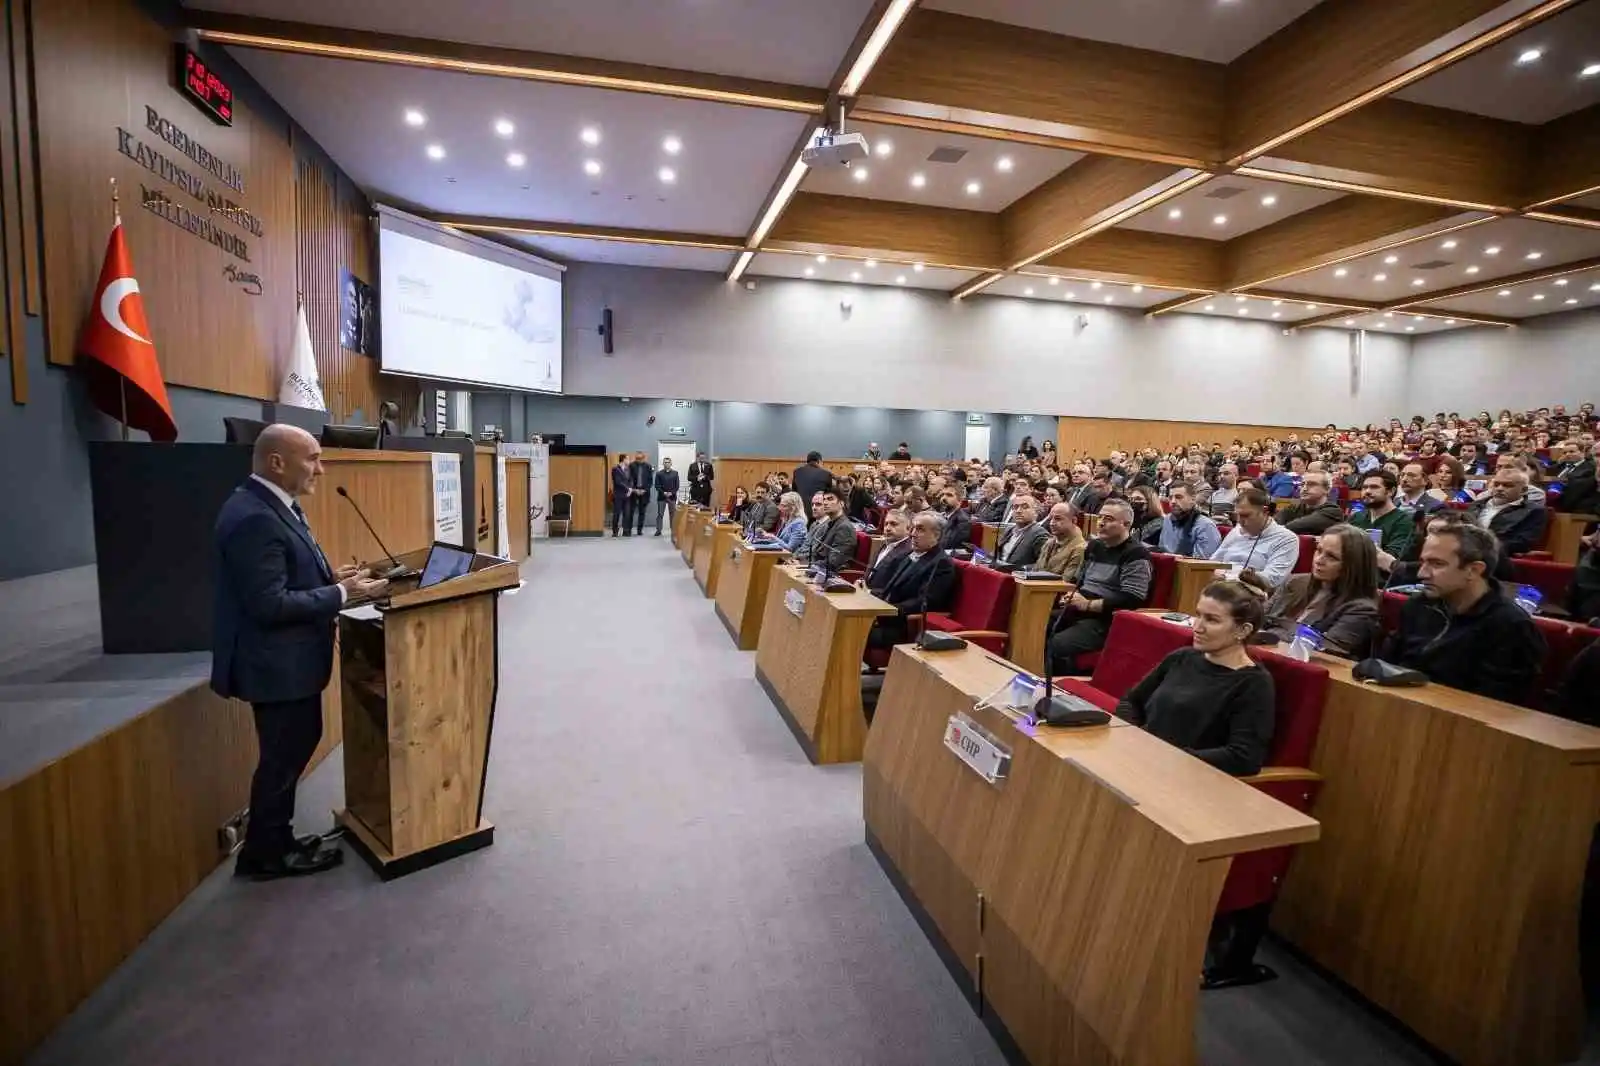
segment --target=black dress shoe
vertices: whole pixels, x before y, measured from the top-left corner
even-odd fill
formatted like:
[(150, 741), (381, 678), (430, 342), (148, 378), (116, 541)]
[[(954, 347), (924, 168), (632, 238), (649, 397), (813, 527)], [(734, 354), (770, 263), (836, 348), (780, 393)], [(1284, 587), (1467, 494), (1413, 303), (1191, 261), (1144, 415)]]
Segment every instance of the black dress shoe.
[(321, 835), (312, 834), (296, 837), (291, 846), (292, 851), (308, 855), (315, 854), (322, 846), (325, 840)]
[(237, 859), (234, 874), (238, 877), (244, 877), (257, 881), (269, 881), (287, 877), (302, 876), (320, 873), (338, 866), (343, 862), (343, 852), (336, 849), (327, 849), (308, 854), (293, 850), (274, 856), (257, 857), (241, 852)]
[(1215, 991), (1229, 988), (1244, 987), (1274, 980), (1278, 977), (1277, 972), (1264, 964), (1252, 963), (1240, 969), (1229, 971), (1218, 968), (1208, 968), (1203, 971), (1200, 988), (1204, 991)]

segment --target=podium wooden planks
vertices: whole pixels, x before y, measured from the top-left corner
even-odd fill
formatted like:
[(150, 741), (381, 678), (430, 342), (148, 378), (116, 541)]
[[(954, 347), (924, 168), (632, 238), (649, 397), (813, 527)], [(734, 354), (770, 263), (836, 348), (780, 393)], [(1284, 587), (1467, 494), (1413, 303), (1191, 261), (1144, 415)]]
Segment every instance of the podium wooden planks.
[(1015, 590), (1009, 628), (1008, 654), (1011, 661), (1024, 670), (1037, 676), (1043, 676), (1046, 655), (1045, 638), (1052, 608), (1057, 599), (1068, 587), (1064, 580), (1024, 580), (1013, 578)]
[[(975, 647), (931, 654), (905, 644), (895, 649), (866, 746), (862, 779), (867, 842), (988, 1023), (1033, 1066), (1186, 1066), (1194, 1062), (1198, 978), (1210, 925), (1233, 855), (1317, 839), (1318, 823), (1136, 727), (1115, 721), (1109, 726), (1024, 733), (997, 709), (976, 710), (975, 703), (1015, 676), (1011, 665)], [(1011, 755), (1008, 772), (994, 784), (947, 747), (947, 728), (962, 714)]]
[[(355, 848), (385, 881), (492, 844), (494, 826), (481, 816), (498, 682), (498, 593), (519, 583), (517, 563), (476, 554), (466, 575), (421, 589), (414, 578), (396, 583), (388, 607), (373, 619), (346, 612), (339, 619), (346, 807), (335, 816)], [(421, 570), (427, 549), (400, 556), (401, 563)]]
[(1550, 512), (1550, 525), (1547, 546), (1553, 561), (1574, 565), (1578, 562), (1582, 547), (1580, 540), (1586, 527), (1600, 521), (1600, 516), (1559, 512)]
[(1179, 558), (1176, 562), (1176, 571), (1173, 579), (1172, 602), (1171, 611), (1192, 615), (1196, 610), (1200, 596), (1206, 586), (1216, 580), (1219, 572), (1227, 573), (1229, 564), (1200, 559)]
[(1600, 730), (1443, 686), (1380, 688), (1355, 681), (1350, 662), (1319, 655), (1331, 678), (1311, 768), (1325, 778), (1316, 811), (1326, 833), (1320, 845), (1297, 853), (1272, 917), (1274, 928), (1319, 963), (1463, 1066), (1553, 1066), (1579, 1056), (1586, 1021), (1579, 966), (1579, 913), (1591, 837), (1600, 813)]
[(710, 521), (705, 524), (701, 531), (694, 549), (694, 572), (696, 580), (706, 597), (714, 599), (723, 563), (732, 547), (740, 537), (740, 527), (733, 522)]
[(757, 648), (756, 676), (813, 763), (859, 762), (865, 740), (866, 724), (861, 697), (860, 665), (873, 619), (897, 613), (893, 606), (863, 591), (820, 593), (792, 566), (773, 567)]
[(705, 509), (691, 508), (685, 517), (680, 532), (678, 548), (685, 565), (692, 568), (693, 564), (695, 548), (699, 541), (703, 527), (709, 523), (713, 513)]
[(740, 650), (751, 651), (757, 648), (773, 567), (789, 559), (788, 551), (752, 551), (747, 541), (735, 539), (717, 581), (714, 609)]

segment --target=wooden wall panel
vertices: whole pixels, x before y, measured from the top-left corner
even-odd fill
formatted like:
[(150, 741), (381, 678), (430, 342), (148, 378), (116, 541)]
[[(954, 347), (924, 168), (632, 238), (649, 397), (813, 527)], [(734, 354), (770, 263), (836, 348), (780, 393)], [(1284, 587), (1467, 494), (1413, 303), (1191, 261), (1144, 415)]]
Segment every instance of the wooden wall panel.
[(1128, 203), (1147, 197), (1177, 174), (1170, 165), (1110, 156), (1088, 156), (1017, 200), (1000, 215), (1007, 266), (1038, 255), (1067, 236), (1106, 219)]
[(31, 0), (12, 0), (9, 7), (11, 77), (16, 123), (17, 158), (20, 175), (20, 202), (23, 237), (25, 308), (29, 317), (42, 314), (42, 295), (38, 173), (35, 161), (36, 121), (29, 24)]
[(531, 552), (531, 525), (529, 495), (529, 460), (508, 459), (506, 463), (507, 501), (507, 522), (510, 539), (510, 558), (519, 562), (528, 558)]
[[(288, 350), (293, 326), (295, 282), (292, 151), (287, 130), (238, 101), (231, 129), (212, 123), (173, 89), (173, 37), (129, 0), (53, 0), (33, 7), (41, 184), (51, 192), (43, 201), (44, 264), (50, 360), (72, 363), (75, 337), (95, 288), (110, 225), (109, 178), (119, 179), (127, 240), (164, 374), (169, 382), (245, 396), (276, 398), (278, 360)], [(208, 205), (119, 152), (119, 127), (134, 141), (204, 181), (207, 193), (237, 203), (260, 220), (260, 236), (210, 210)], [(146, 126), (148, 106), (244, 176), (241, 194)], [(226, 252), (141, 206), (141, 184), (221, 232), (246, 243)], [(258, 277), (260, 286), (240, 280), (240, 273)]]
[(466, 516), (469, 527), (475, 529), (476, 550), (483, 554), (494, 554), (497, 519), (497, 479), (495, 475), (494, 448), (479, 446), (475, 453), (474, 470), (476, 488), (477, 514)]
[(901, 261), (914, 256), (934, 265), (972, 269), (990, 269), (999, 266), (1003, 254), (996, 217), (992, 214), (854, 197), (798, 192), (774, 227), (766, 246), (773, 248), (810, 252), (851, 254)]
[(21, 368), (26, 381), (24, 257), (21, 201), (24, 168), (19, 154), (12, 39), (12, 22), (7, 4), (6, 17), (0, 20), (0, 47), (4, 52), (7, 65), (7, 76), (0, 80), (0, 243), (0, 263), (4, 270), (4, 336), (0, 342), (13, 359), (13, 369)]
[(0, 958), (4, 958), (6, 979), (0, 982), (0, 1064), (15, 1065), (123, 960), (223, 858), (216, 835), (222, 825), (245, 807), (256, 745), (248, 706), (219, 698), (199, 684), (0, 791)]
[(612, 460), (604, 456), (552, 455), (549, 460), (549, 491), (552, 497), (559, 492), (570, 492), (573, 496), (573, 515), (570, 532), (575, 533), (599, 534), (605, 530), (609, 487), (609, 468)]
[(1110, 280), (1185, 290), (1220, 289), (1224, 284), (1224, 242), (1121, 228), (1112, 228), (1088, 238), (1038, 263), (1039, 267), (1083, 273)]
[(1208, 446), (1214, 442), (1228, 443), (1237, 438), (1246, 442), (1271, 436), (1281, 439), (1293, 432), (1304, 437), (1321, 430), (1305, 427), (1299, 427), (1149, 420), (1073, 417), (1060, 417), (1057, 429), (1057, 447), (1064, 460), (1082, 457), (1104, 458), (1113, 450), (1129, 451), (1145, 447), (1167, 448), (1197, 442)]

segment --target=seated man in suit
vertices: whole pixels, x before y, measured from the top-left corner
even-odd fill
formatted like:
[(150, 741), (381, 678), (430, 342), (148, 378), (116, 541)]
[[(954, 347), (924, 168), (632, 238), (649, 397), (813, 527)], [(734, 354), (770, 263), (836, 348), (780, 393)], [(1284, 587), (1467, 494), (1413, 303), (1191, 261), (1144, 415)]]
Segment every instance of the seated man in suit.
[(1596, 467), (1600, 464), (1600, 443), (1593, 444), (1586, 453), (1582, 440), (1578, 439), (1564, 442), (1565, 460), (1553, 475), (1552, 480), (1562, 484), (1559, 508), (1566, 513), (1600, 514), (1600, 489), (1597, 485)]
[(766, 484), (758, 482), (754, 487), (752, 500), (745, 511), (744, 526), (747, 538), (753, 540), (761, 534), (774, 533), (778, 527), (779, 517), (778, 506), (770, 499), (770, 490)]
[(832, 487), (817, 493), (814, 499), (815, 517), (804, 542), (794, 556), (794, 561), (803, 565), (824, 567), (831, 573), (837, 573), (854, 559), (856, 550), (856, 531), (844, 514), (842, 502)]
[(864, 582), (868, 590), (879, 596), (900, 565), (911, 552), (910, 525), (911, 518), (904, 510), (889, 511), (885, 517), (883, 530), (885, 541), (872, 565), (868, 569)]
[(251, 475), (224, 503), (215, 526), (215, 599), (211, 687), (221, 696), (250, 702), (258, 741), (258, 762), (250, 788), (250, 815), (245, 843), (236, 860), (236, 875), (262, 879), (317, 873), (340, 863), (341, 852), (322, 849), (319, 836), (295, 837), (292, 828), (297, 783), (322, 737), (321, 693), (331, 679), (335, 618), (348, 600), (383, 595), (388, 583), (352, 565), (333, 569), (314, 539), (297, 498), (313, 494), (322, 472), (318, 440), (299, 428), (280, 424), (266, 427), (255, 442)]
[(944, 531), (944, 520), (932, 511), (919, 514), (912, 521), (909, 551), (878, 597), (896, 607), (897, 615), (876, 618), (868, 637), (868, 646), (889, 647), (909, 640), (908, 616), (929, 611), (947, 611), (953, 601), (955, 590), (955, 565), (938, 546)]
[(961, 494), (959, 489), (948, 485), (941, 493), (936, 509), (945, 520), (946, 526), (941, 538), (940, 547), (945, 550), (966, 549), (972, 538), (972, 519), (961, 505)]
[(1496, 470), (1486, 494), (1467, 509), (1471, 521), (1495, 534), (1501, 554), (1507, 558), (1522, 555), (1538, 548), (1543, 541), (1548, 521), (1548, 510), (1543, 506), (1534, 504), (1529, 498), (1529, 477), (1525, 470), (1507, 466)]
[(971, 521), (998, 525), (1004, 516), (1008, 500), (1005, 494), (1004, 481), (998, 477), (989, 477), (982, 482), (971, 508), (972, 515)]
[(1013, 496), (1012, 515), (1013, 524), (1001, 534), (996, 547), (996, 562), (1000, 567), (1008, 569), (1026, 569), (1036, 561), (1044, 544), (1049, 538), (1048, 532), (1037, 522), (1036, 503), (1032, 496)]

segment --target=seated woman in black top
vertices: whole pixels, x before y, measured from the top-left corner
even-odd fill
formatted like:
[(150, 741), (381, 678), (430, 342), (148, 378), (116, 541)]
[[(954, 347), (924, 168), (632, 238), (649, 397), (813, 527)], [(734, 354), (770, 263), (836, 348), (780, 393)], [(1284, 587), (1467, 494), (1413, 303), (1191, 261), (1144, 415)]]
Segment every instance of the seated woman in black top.
[(1311, 574), (1293, 575), (1273, 596), (1266, 608), (1266, 629), (1285, 643), (1293, 640), (1299, 625), (1305, 624), (1321, 634), (1326, 652), (1356, 660), (1367, 656), (1381, 629), (1378, 603), (1376, 549), (1370, 538), (1361, 530), (1343, 522), (1331, 527), (1318, 538)]
[(745, 513), (749, 509), (750, 502), (747, 490), (741, 485), (735, 488), (732, 500), (728, 506), (729, 519), (742, 525), (744, 521)]
[(1246, 654), (1245, 644), (1263, 625), (1261, 599), (1237, 583), (1218, 581), (1205, 587), (1194, 614), (1194, 646), (1170, 653), (1120, 700), (1117, 715), (1231, 775), (1246, 776), (1258, 773), (1266, 757), (1275, 723), (1272, 677)]

